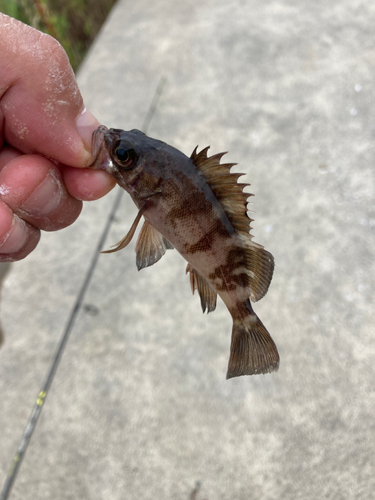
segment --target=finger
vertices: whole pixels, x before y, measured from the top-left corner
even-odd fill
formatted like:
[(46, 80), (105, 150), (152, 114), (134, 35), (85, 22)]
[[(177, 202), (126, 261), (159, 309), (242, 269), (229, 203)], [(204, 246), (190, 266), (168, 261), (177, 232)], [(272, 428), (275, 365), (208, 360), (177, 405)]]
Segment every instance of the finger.
[(0, 262), (10, 262), (20, 260), (27, 256), (36, 246), (40, 238), (40, 231), (17, 216), (11, 210), (4, 202), (0, 201)]
[[(82, 201), (91, 201), (96, 200), (106, 195), (116, 184), (112, 176), (108, 175), (106, 172), (97, 170), (79, 169), (62, 165), (59, 166), (66, 187), (71, 196)], [(0, 152), (0, 173), (2, 168), (13, 159), (18, 157), (22, 154), (15, 149), (10, 147), (5, 147)]]
[(105, 195), (113, 188), (116, 183), (112, 177), (104, 171), (84, 169), (80, 169), (69, 167), (63, 167), (61, 170), (66, 186), (70, 194), (79, 200), (90, 201), (98, 199)]
[(1, 171), (3, 167), (13, 159), (19, 156), (20, 156), (21, 153), (15, 149), (10, 147), (4, 147), (0, 152), (0, 171)]
[(85, 112), (83, 101), (67, 56), (60, 44), (53, 38), (0, 13), (0, 27), (2, 48), (0, 55), (0, 137), (4, 137), (7, 143), (24, 153), (39, 153), (71, 166), (82, 167), (90, 160), (91, 138), (92, 132), (99, 126), (98, 122), (89, 112)]
[(14, 213), (37, 228), (49, 231), (61, 229), (73, 223), (79, 215), (82, 208), (82, 202), (72, 197), (65, 188), (62, 176), (58, 167), (51, 161), (39, 155), (22, 155), (11, 160), (0, 172), (0, 192), (1, 198)]

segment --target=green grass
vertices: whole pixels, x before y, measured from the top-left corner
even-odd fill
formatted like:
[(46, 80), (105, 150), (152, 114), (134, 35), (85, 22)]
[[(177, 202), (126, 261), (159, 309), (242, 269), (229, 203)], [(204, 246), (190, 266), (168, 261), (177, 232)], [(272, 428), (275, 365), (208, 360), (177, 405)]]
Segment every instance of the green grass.
[(67, 53), (74, 70), (76, 70), (81, 62), (116, 0), (0, 0), (0, 11), (55, 37), (63, 46)]

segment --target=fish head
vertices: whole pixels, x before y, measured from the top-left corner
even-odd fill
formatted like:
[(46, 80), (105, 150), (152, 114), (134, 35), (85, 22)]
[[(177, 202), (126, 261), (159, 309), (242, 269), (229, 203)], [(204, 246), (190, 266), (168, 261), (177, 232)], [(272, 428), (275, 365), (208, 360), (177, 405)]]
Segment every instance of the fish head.
[(129, 193), (135, 202), (139, 202), (153, 195), (161, 192), (161, 187), (166, 171), (165, 166), (173, 163), (173, 154), (175, 150), (163, 142), (149, 137), (139, 130), (126, 131), (119, 129), (109, 129), (102, 125), (94, 132), (92, 142), (92, 158), (89, 167), (103, 170), (113, 176), (117, 183)]

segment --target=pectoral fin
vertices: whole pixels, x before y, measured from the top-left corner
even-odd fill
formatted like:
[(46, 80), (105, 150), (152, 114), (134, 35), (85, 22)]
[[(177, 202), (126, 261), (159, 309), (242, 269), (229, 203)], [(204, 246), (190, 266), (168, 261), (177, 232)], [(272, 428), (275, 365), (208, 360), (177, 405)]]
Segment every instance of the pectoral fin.
[(133, 237), (139, 222), (145, 210), (146, 202), (140, 209), (129, 231), (124, 238), (123, 238), (110, 249), (108, 250), (102, 251), (99, 253), (111, 253), (116, 252), (124, 248), (129, 244)]
[(136, 253), (136, 262), (138, 270), (152, 265), (158, 261), (164, 254), (167, 249), (174, 249), (173, 245), (160, 233), (146, 220), (143, 225), (138, 238), (135, 249)]
[(203, 278), (189, 263), (186, 269), (186, 273), (190, 272), (190, 282), (193, 295), (196, 288), (200, 296), (202, 310), (204, 314), (207, 308), (207, 313), (214, 311), (216, 307), (217, 294), (211, 287), (204, 277)]

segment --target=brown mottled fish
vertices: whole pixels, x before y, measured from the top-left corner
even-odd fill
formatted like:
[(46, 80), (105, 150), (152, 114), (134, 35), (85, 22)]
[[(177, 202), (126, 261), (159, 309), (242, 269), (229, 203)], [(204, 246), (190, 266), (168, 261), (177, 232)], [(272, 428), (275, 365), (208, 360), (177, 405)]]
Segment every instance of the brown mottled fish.
[(249, 231), (251, 219), (247, 215), (247, 199), (250, 195), (242, 191), (247, 184), (237, 183), (241, 174), (229, 172), (233, 164), (219, 164), (224, 153), (207, 157), (208, 147), (198, 153), (196, 147), (189, 159), (181, 152), (161, 141), (150, 138), (138, 130), (125, 131), (101, 126), (94, 133), (92, 167), (104, 170), (113, 176), (117, 183), (129, 193), (139, 210), (136, 218), (129, 232), (110, 252), (118, 251), (128, 245), (142, 216), (145, 220), (136, 244), (136, 262), (139, 270), (155, 263), (164, 255), (166, 249), (176, 248), (188, 263), (186, 271), (190, 273), (191, 291), (198, 290), (203, 311), (211, 312), (216, 308), (217, 293), (226, 305), (233, 319), (233, 328), (227, 378), (276, 371), (279, 365), (279, 356), (276, 346), (268, 332), (252, 308), (250, 300), (254, 302), (262, 298), (266, 293), (272, 278), (274, 263), (272, 255), (261, 246), (253, 241)]

